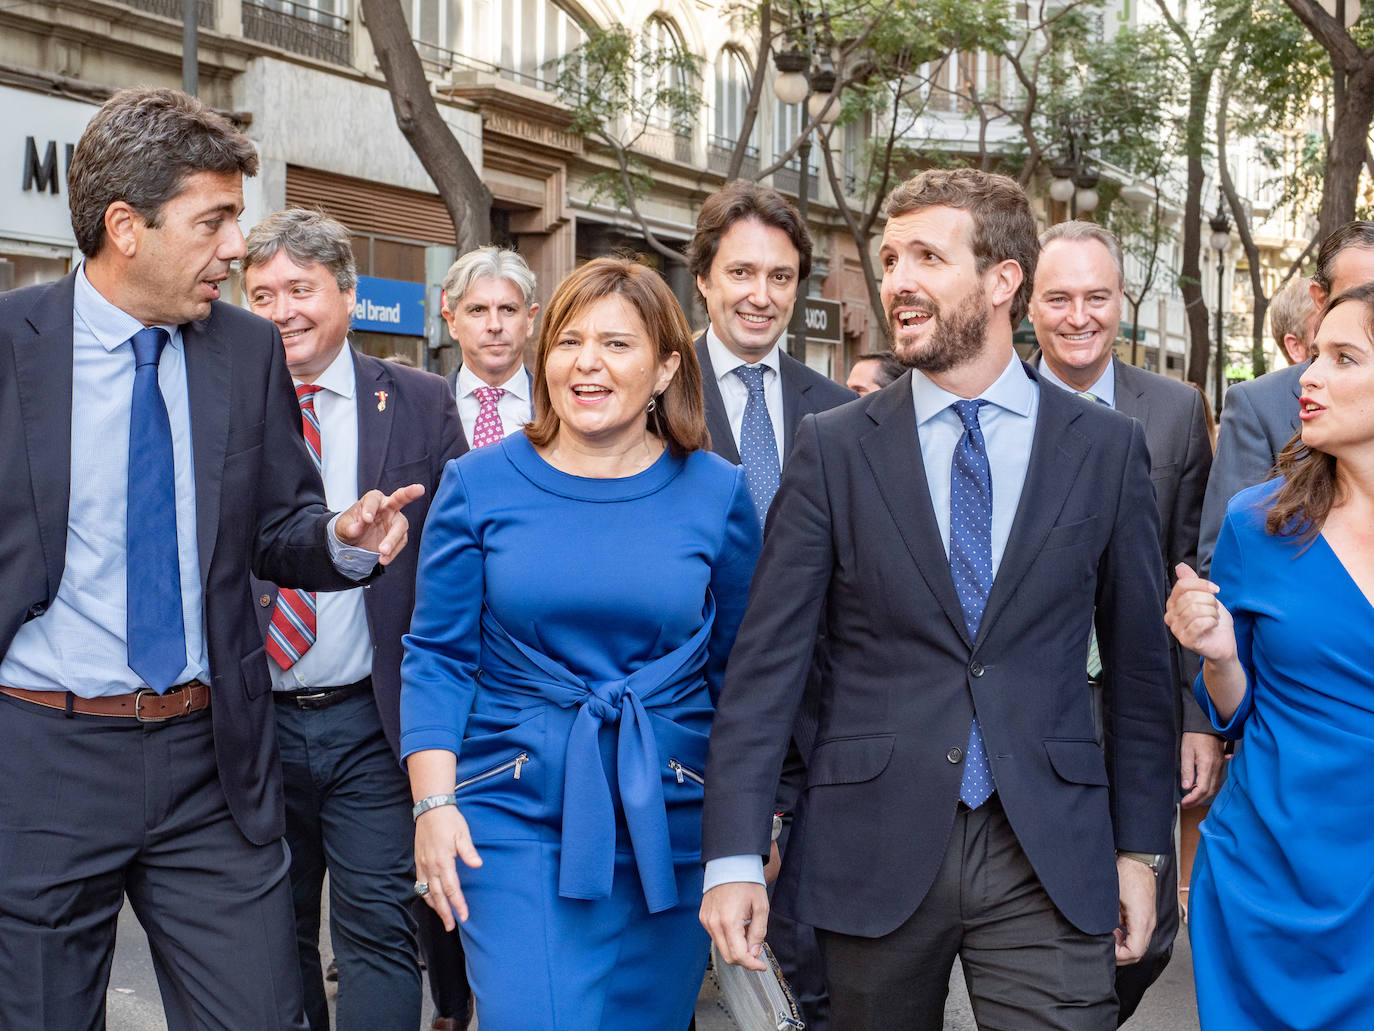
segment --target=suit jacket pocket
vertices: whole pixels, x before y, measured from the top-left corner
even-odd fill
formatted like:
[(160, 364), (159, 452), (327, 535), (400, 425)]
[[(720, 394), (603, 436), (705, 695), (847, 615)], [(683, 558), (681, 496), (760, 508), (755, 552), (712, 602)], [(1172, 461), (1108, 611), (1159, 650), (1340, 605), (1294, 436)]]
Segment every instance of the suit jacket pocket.
[(240, 427), (231, 419), (229, 435), (226, 447), (226, 460), (248, 451), (261, 447), (264, 439), (265, 421), (260, 421), (255, 424)]
[(1041, 550), (1045, 551), (1077, 544), (1089, 539), (1093, 533), (1097, 522), (1097, 516), (1092, 516), (1087, 519), (1071, 523), (1055, 526), (1049, 533)]
[(265, 646), (256, 649), (243, 658), (239, 664), (246, 694), (250, 698), (255, 698), (271, 691), (271, 678)]
[(429, 480), (431, 475), (429, 458), (427, 454), (418, 459), (385, 468), (380, 476), (379, 489), (388, 494), (401, 487), (416, 483), (426, 486), (427, 493), (431, 493)]
[(885, 770), (891, 759), (895, 735), (883, 735), (844, 737), (824, 740), (816, 743), (808, 765), (807, 787), (830, 785), (863, 783), (874, 779)]
[(1108, 782), (1102, 750), (1094, 740), (1072, 739), (1046, 739), (1044, 744), (1052, 766), (1060, 778), (1071, 783), (1106, 786)]
[(1152, 481), (1165, 480), (1174, 477), (1178, 466), (1178, 462), (1174, 462), (1151, 467), (1150, 477)]

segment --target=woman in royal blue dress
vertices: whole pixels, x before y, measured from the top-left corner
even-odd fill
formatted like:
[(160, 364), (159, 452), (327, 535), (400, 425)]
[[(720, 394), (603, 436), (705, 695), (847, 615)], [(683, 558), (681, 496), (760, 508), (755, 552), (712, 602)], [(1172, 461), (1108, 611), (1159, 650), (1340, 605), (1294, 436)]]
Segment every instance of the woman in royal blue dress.
[(1192, 879), (1189, 921), (1200, 1017), (1203, 1029), (1302, 1029), (1306, 1031), (1366, 1031), (1374, 1025), (1374, 797), (1369, 785), (1374, 759), (1374, 384), (1374, 284), (1349, 290), (1331, 302), (1318, 329), (1312, 364), (1301, 378), (1301, 433), (1278, 457), (1279, 479), (1239, 493), (1231, 502), (1217, 544), (1209, 583), (1182, 565), (1165, 617), (1180, 643), (1204, 656), (1197, 696), (1221, 734), (1243, 739), (1224, 787), (1204, 823)]
[(688, 325), (675, 299), (658, 274), (631, 261), (598, 258), (561, 283), (544, 316), (534, 380), (535, 419), (525, 430), (449, 464), (426, 524), (411, 633), (404, 640), (401, 744), (416, 801), (416, 887), (446, 923), (458, 916), (482, 1031), (682, 1030), (690, 1021), (709, 946), (697, 917), (702, 888), (700, 812), (708, 733), (728, 654), (740, 621), (760, 543), (758, 523), (741, 471), (708, 451), (700, 377)]

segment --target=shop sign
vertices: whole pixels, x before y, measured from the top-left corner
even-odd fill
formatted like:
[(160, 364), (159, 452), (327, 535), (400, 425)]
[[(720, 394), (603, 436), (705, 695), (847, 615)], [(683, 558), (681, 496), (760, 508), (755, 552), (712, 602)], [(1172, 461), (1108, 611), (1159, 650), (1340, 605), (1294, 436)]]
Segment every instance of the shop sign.
[(421, 337), (425, 336), (425, 284), (361, 276), (357, 284), (352, 326), (355, 330)]

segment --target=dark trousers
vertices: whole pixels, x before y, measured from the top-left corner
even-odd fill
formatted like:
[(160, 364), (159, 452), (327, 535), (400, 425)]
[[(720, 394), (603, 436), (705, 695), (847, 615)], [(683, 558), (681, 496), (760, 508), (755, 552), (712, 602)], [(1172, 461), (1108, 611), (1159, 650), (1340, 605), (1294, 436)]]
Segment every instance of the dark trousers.
[[(767, 941), (792, 992), (808, 1031), (829, 1031), (829, 1000), (826, 992), (823, 966), (815, 929), (809, 925), (798, 923), (774, 911), (769, 914)], [(778, 840), (780, 854), (785, 854), (792, 824), (788, 820)], [(770, 899), (773, 886), (769, 885)]]
[(216, 769), (209, 711), (157, 724), (140, 724), (131, 719), (66, 714), (0, 696), (0, 1009), (0, 1028), (28, 1031), (101, 1031), (105, 1026), (105, 1002), (119, 912), (126, 894), (148, 937), (166, 997), (169, 1031), (303, 1031), (301, 988), (297, 969), (286, 850), (280, 841), (259, 847), (244, 839), (229, 814)]
[(425, 959), (435, 1016), (456, 1020), (465, 1027), (472, 1014), (473, 998), (467, 975), (466, 962), (458, 929), (446, 931), (441, 920), (422, 899), (415, 898), (412, 908), (419, 927), (418, 934), (422, 954)]
[(912, 916), (894, 932), (874, 940), (817, 930), (831, 1003), (831, 1025), (849, 1031), (941, 1031), (952, 961), (960, 957), (978, 1026), (985, 1031), (1110, 1031), (1116, 1027), (1114, 936), (1083, 934), (1062, 917), (1042, 887), (995, 797), (974, 812), (961, 806), (945, 856), (930, 891)]
[(277, 727), (286, 797), (287, 841), (291, 851), (290, 879), (296, 917), (296, 938), (308, 1020), (312, 1031), (329, 1031), (330, 1024), (319, 950), (321, 890), (327, 869), (330, 889), (330, 929), (339, 975), (336, 1017), (338, 1031), (372, 1031), (417, 1028), (421, 1016), (421, 982), (414, 925), (408, 906), (413, 894), (413, 830), (408, 783), (387, 743), (372, 695), (363, 693), (325, 709), (303, 710), (288, 702), (276, 703)]

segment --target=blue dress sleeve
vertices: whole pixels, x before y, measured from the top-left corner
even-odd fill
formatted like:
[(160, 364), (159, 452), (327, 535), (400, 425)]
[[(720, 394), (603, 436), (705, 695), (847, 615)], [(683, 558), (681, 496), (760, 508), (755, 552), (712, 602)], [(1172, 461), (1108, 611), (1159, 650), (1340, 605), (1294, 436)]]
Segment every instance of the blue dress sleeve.
[(1242, 536), (1255, 533), (1253, 527), (1242, 523), (1253, 523), (1254, 514), (1233, 504), (1224, 521), (1218, 536), (1209, 577), (1220, 589), (1218, 597), (1233, 618), (1238, 658), (1246, 676), (1246, 689), (1240, 704), (1229, 720), (1222, 719), (1207, 692), (1201, 671), (1194, 682), (1194, 696), (1218, 732), (1230, 741), (1242, 737), (1245, 722), (1253, 709), (1253, 683), (1252, 646), (1254, 623), (1253, 610), (1246, 600), (1247, 593), (1255, 588), (1246, 564), (1245, 544), (1252, 548), (1265, 542), (1242, 542)]
[(458, 756), (474, 696), (480, 655), (480, 619), (484, 589), (482, 545), (473, 526), (468, 488), (458, 461), (449, 462), (426, 521), (418, 561), (416, 596), (410, 631), (403, 639), (400, 750), (403, 764), (407, 755), (424, 749), (445, 749)]
[(746, 484), (743, 466), (735, 468), (735, 484), (726, 513), (720, 547), (711, 568), (710, 590), (716, 602), (715, 620), (710, 639), (705, 673), (713, 707), (718, 701), (728, 659), (746, 608), (751, 581), (761, 548), (761, 532), (757, 515)]

